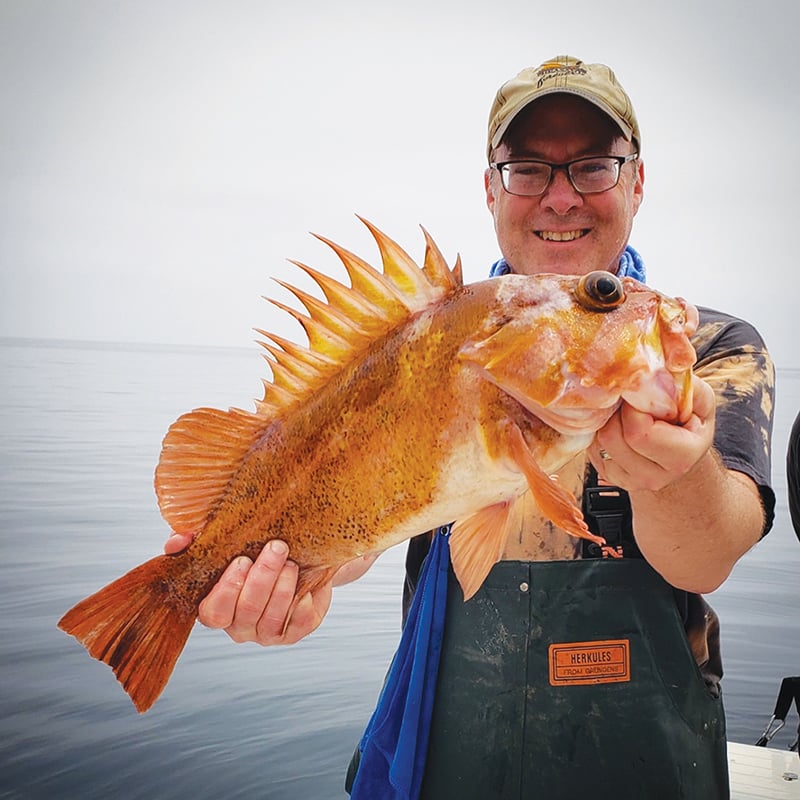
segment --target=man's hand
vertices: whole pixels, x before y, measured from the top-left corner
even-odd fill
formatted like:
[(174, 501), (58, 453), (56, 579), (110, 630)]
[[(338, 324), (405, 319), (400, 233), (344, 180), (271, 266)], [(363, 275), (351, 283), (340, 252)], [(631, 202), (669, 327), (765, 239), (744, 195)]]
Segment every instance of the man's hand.
[(716, 401), (712, 388), (700, 378), (693, 376), (693, 404), (692, 415), (685, 425), (679, 425), (655, 418), (624, 403), (599, 432), (589, 450), (590, 459), (604, 481), (630, 491), (640, 490), (659, 491), (683, 477), (709, 452), (713, 442)]
[[(311, 593), (306, 593), (292, 608), (298, 577), (298, 566), (287, 559), (289, 547), (280, 540), (268, 541), (255, 561), (241, 555), (230, 563), (216, 584), (200, 604), (198, 619), (204, 625), (211, 628), (222, 628), (235, 642), (255, 642), (264, 646), (295, 643), (315, 630), (321, 623), (330, 606), (333, 586), (340, 585), (363, 575), (376, 558), (377, 554), (362, 557), (344, 565), (328, 583)], [(192, 540), (191, 535), (173, 534), (166, 542), (164, 549), (167, 554), (176, 553), (188, 546)]]
[(588, 452), (600, 478), (629, 492), (637, 544), (646, 559), (671, 585), (691, 592), (706, 593), (713, 591), (726, 579), (737, 560), (758, 541), (764, 526), (764, 515), (758, 488), (753, 480), (745, 474), (727, 468), (713, 448), (716, 403), (714, 391), (704, 380), (693, 376), (693, 414), (685, 425), (673, 424), (642, 413), (624, 404), (597, 434)]

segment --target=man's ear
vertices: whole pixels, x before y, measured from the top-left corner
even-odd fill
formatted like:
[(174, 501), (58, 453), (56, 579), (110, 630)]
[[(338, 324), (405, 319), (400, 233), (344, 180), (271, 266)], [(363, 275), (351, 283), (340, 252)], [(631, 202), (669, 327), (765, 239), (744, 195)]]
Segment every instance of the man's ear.
[(486, 197), (486, 203), (489, 210), (493, 212), (493, 208), (495, 200), (492, 184), (492, 173), (495, 171), (490, 168), (487, 168), (484, 173), (484, 181)]
[(643, 200), (644, 190), (645, 170), (643, 161), (641, 159), (637, 159), (637, 170), (636, 181), (633, 188), (634, 196), (634, 215), (636, 214)]

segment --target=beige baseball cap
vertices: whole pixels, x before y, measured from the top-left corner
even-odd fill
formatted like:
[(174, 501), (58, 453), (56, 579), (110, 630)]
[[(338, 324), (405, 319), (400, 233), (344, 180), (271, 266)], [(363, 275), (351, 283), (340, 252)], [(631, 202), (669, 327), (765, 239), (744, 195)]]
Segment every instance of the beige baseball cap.
[(533, 101), (545, 95), (556, 93), (570, 93), (583, 98), (597, 106), (615, 121), (628, 141), (632, 141), (639, 147), (641, 142), (638, 123), (629, 97), (617, 80), (612, 70), (604, 64), (588, 64), (572, 56), (555, 56), (539, 66), (524, 69), (498, 89), (489, 117), (487, 154), (491, 159), (491, 153), (500, 143), (510, 124), (520, 111)]

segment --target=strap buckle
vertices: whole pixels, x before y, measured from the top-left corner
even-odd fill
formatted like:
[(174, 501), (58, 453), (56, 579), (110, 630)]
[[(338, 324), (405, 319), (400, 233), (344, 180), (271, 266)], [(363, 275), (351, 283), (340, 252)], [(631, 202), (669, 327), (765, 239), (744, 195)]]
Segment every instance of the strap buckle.
[(642, 557), (633, 535), (631, 508), (627, 492), (617, 486), (585, 486), (583, 498), (583, 514), (591, 531), (606, 540), (606, 545), (601, 546), (587, 540), (583, 544), (583, 558), (605, 558)]

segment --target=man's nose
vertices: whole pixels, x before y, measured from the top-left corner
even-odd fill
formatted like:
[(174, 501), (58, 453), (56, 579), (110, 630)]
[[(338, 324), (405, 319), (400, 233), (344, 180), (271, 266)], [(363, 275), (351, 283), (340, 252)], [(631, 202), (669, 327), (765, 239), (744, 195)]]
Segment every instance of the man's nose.
[(553, 171), (550, 183), (542, 198), (542, 204), (550, 208), (556, 213), (561, 215), (565, 214), (573, 208), (582, 204), (582, 197), (572, 185), (570, 181), (565, 167), (556, 167)]

